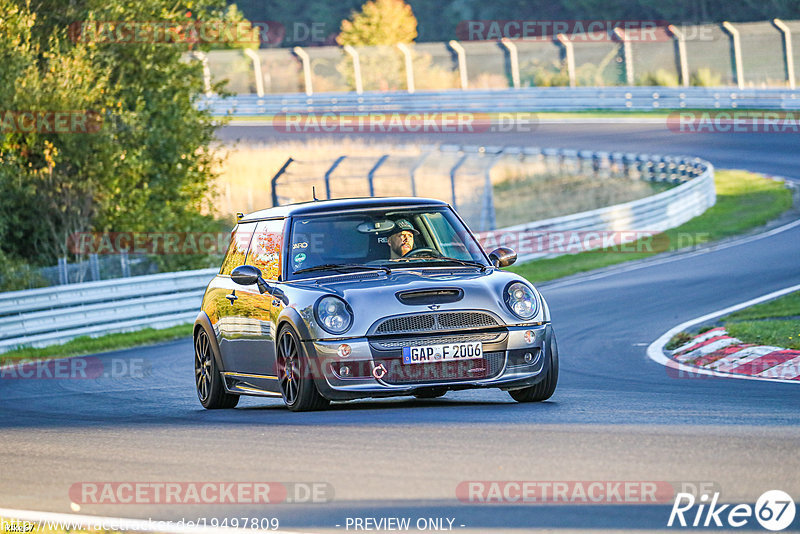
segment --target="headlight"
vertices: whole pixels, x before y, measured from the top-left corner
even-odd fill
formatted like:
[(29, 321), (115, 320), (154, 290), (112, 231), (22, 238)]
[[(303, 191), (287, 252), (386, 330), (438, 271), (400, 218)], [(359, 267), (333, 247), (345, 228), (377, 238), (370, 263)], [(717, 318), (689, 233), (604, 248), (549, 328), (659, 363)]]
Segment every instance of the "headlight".
[(525, 284), (520, 282), (514, 282), (505, 287), (505, 302), (510, 311), (522, 319), (530, 319), (534, 317), (538, 311), (539, 306), (538, 299), (533, 290)]
[(346, 332), (351, 326), (353, 317), (348, 305), (340, 298), (333, 296), (324, 296), (317, 301), (315, 308), (316, 317), (321, 327), (329, 333), (337, 335)]

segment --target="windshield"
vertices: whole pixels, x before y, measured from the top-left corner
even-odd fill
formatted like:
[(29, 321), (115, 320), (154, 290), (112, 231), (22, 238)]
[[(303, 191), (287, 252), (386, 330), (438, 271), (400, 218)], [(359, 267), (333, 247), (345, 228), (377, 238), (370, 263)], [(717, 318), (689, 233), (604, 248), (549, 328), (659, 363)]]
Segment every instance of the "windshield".
[(461, 265), (484, 267), (489, 265), (480, 246), (449, 208), (419, 208), (403, 210), (373, 210), (364, 212), (296, 217), (292, 221), (290, 254), (288, 260), (291, 278), (332, 274), (363, 269), (374, 269), (378, 270)]

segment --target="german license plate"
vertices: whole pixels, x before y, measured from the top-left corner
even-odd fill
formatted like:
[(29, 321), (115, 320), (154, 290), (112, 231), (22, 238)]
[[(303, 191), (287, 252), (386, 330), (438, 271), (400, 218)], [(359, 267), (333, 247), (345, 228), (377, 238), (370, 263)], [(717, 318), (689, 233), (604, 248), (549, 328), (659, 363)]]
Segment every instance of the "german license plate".
[(414, 364), (474, 359), (483, 358), (482, 342), (468, 342), (466, 343), (458, 343), (434, 345), (407, 347), (403, 347), (402, 351), (404, 364)]

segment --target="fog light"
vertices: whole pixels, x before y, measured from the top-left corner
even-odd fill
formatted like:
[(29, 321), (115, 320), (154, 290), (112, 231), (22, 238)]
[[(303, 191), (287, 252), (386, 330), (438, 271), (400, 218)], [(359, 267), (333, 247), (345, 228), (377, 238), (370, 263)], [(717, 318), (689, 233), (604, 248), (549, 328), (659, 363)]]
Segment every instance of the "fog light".
[(346, 358), (350, 356), (352, 350), (350, 346), (346, 344), (341, 344), (338, 348), (337, 352), (338, 356), (342, 358)]
[(524, 333), (524, 339), (526, 343), (530, 344), (534, 342), (535, 340), (535, 332), (531, 330), (526, 330)]
[(351, 372), (350, 368), (347, 366), (341, 366), (339, 369), (339, 375), (345, 377), (350, 376)]
[(526, 363), (531, 363), (533, 360), (533, 355), (529, 352), (524, 354), (523, 358)]

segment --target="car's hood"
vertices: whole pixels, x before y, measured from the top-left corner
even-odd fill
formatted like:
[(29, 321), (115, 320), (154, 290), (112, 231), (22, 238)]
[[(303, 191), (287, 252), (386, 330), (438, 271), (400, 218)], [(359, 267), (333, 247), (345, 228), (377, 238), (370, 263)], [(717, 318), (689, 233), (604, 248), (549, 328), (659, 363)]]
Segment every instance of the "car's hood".
[[(510, 282), (524, 280), (516, 274), (488, 268), (484, 273), (478, 269), (459, 268), (455, 269), (397, 269), (388, 274), (380, 272), (327, 277), (292, 284), (297, 291), (292, 291), (291, 299), (302, 308), (306, 308), (324, 294), (334, 294), (344, 299), (353, 311), (354, 323), (345, 336), (363, 336), (378, 319), (396, 315), (431, 312), (434, 305), (437, 311), (466, 310), (486, 310), (504, 324), (519, 324), (521, 320), (509, 312), (503, 300), (503, 292)], [(454, 302), (438, 302), (434, 299), (423, 304), (407, 304), (400, 301), (396, 295), (409, 291), (454, 288), (463, 290), (463, 297)], [(532, 321), (546, 321), (546, 306), (542, 305), (538, 314)]]

